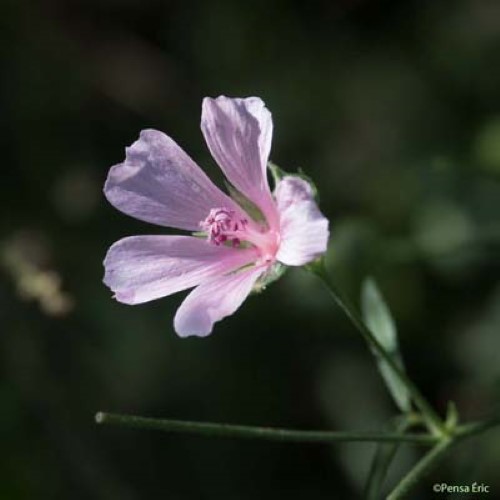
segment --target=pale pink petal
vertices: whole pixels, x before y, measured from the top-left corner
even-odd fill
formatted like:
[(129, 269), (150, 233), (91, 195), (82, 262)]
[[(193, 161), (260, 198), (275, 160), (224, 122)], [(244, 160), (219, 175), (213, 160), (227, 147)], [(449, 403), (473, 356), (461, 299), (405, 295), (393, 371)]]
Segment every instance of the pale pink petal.
[(218, 276), (201, 284), (189, 294), (178, 309), (174, 319), (174, 329), (180, 337), (194, 336), (206, 336), (211, 333), (214, 323), (232, 314), (238, 309), (249, 294), (258, 277), (265, 271), (266, 267), (260, 266), (222, 276)]
[(280, 218), (281, 244), (276, 259), (286, 265), (293, 266), (300, 266), (310, 262), (322, 254), (326, 252), (329, 234), (328, 221), (320, 211), (314, 199), (311, 187), (305, 180), (292, 176), (286, 176), (278, 184), (275, 191), (276, 202), (279, 208)]
[(231, 199), (217, 188), (189, 156), (168, 136), (156, 130), (144, 130), (137, 141), (127, 148), (125, 161), (111, 168), (103, 191), (110, 203), (123, 212), (136, 218), (160, 225), (189, 230), (198, 230), (200, 221), (204, 220), (212, 208), (223, 207), (236, 211), (240, 210)]
[(314, 193), (310, 184), (303, 179), (297, 176), (290, 175), (282, 178), (276, 186), (274, 194), (279, 212), (282, 212), (291, 205), (300, 201), (314, 201)]
[(197, 285), (205, 280), (237, 269), (255, 260), (256, 254), (254, 249), (238, 249), (225, 246), (215, 246), (203, 239), (190, 236), (135, 236), (122, 239), (111, 246), (104, 261), (105, 271), (104, 283), (114, 292), (116, 300), (128, 304), (137, 304), (153, 300)]
[(260, 98), (252, 97), (241, 99), (221, 96), (215, 99), (207, 98), (203, 99), (201, 126), (205, 138), (212, 155), (232, 185), (261, 209), (271, 227), (275, 229), (278, 221), (277, 212), (270, 191), (267, 176), (267, 164), (271, 146), (273, 125), (271, 114)]

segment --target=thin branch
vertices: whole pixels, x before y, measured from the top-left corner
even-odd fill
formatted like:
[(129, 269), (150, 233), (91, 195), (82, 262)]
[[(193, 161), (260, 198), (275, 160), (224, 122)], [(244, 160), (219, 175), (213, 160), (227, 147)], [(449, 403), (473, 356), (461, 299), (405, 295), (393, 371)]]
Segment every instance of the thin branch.
[(447, 434), (447, 429), (443, 421), (432, 407), (427, 401), (416, 386), (388, 353), (365, 324), (360, 315), (357, 311), (341, 293), (331, 281), (326, 270), (323, 260), (320, 261), (309, 269), (320, 278), (336, 303), (344, 312), (358, 330), (369, 345), (373, 347), (378, 354), (384, 359), (398, 378), (406, 387), (410, 393), (414, 402), (421, 412), (430, 430), (435, 434), (439, 436)]
[(484, 432), (492, 428), (500, 425), (500, 415), (495, 415), (482, 421), (473, 422), (465, 424), (459, 426), (455, 434), (457, 438), (461, 439), (470, 437)]
[(430, 435), (414, 433), (413, 434), (393, 433), (310, 431), (265, 427), (260, 427), (237, 425), (150, 418), (128, 415), (100, 412), (96, 414), (95, 419), (98, 424), (116, 425), (143, 429), (158, 430), (171, 433), (182, 433), (214, 437), (253, 439), (288, 442), (332, 443), (337, 442), (405, 442), (423, 445), (434, 445), (439, 439)]
[(482, 421), (464, 424), (454, 429), (448, 437), (442, 437), (439, 443), (426, 454), (409, 472), (398, 484), (388, 497), (388, 500), (397, 500), (405, 497), (407, 494), (416, 484), (420, 480), (448, 453), (452, 446), (462, 440), (470, 438), (500, 425), (500, 416), (497, 415)]
[[(380, 491), (382, 488), (388, 471), (396, 453), (401, 443), (378, 443), (372, 462), (365, 490), (365, 496), (367, 500), (375, 500), (380, 498)], [(399, 433), (405, 433), (410, 427), (418, 422), (412, 414), (397, 416), (392, 423), (392, 427)]]
[(387, 498), (387, 500), (398, 500), (406, 497), (408, 493), (416, 484), (422, 478), (438, 463), (456, 442), (451, 438), (444, 438), (427, 453), (423, 457), (398, 484), (396, 487)]

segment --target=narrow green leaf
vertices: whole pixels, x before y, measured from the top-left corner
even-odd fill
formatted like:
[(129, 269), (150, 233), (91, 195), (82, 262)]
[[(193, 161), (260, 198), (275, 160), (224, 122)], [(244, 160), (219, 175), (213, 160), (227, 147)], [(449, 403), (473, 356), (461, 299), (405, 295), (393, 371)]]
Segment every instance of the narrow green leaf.
[[(389, 469), (400, 444), (398, 443), (378, 443), (376, 447), (368, 477), (364, 497), (367, 500), (378, 500), (382, 497), (380, 493), (382, 489)], [(404, 416), (398, 416), (392, 421), (389, 427), (388, 432), (394, 431), (404, 433), (414, 424), (413, 419), (414, 415), (408, 414)]]
[[(391, 315), (390, 311), (373, 279), (367, 278), (362, 285), (361, 296), (361, 306), (364, 322), (382, 346), (386, 351), (403, 370), (404, 367), (398, 344), (396, 327)], [(394, 373), (390, 366), (378, 355), (374, 353), (377, 360), (377, 365), (389, 391), (400, 410), (406, 412), (411, 411), (411, 406), (410, 395), (406, 387)]]
[(384, 481), (391, 463), (398, 448), (398, 443), (378, 443), (375, 452), (372, 462), (365, 490), (365, 498), (368, 500), (380, 500), (380, 490), (382, 489)]

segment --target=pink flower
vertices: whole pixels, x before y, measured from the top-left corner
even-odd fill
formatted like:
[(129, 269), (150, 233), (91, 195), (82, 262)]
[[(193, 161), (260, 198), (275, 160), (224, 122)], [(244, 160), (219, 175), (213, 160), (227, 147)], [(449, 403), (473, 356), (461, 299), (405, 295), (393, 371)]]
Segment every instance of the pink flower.
[(234, 99), (221, 96), (215, 99), (205, 98), (202, 107), (201, 129), (212, 155), (233, 187), (258, 208), (263, 217), (251, 217), (245, 209), (215, 186), (190, 157), (168, 136), (156, 130), (143, 130), (138, 141), (126, 149), (126, 161), (111, 168), (104, 189), (105, 194), (110, 203), (123, 212), (144, 221), (194, 232), (202, 231), (207, 236), (178, 235), (134, 236), (122, 239), (111, 246), (104, 261), (105, 271), (104, 283), (114, 292), (116, 300), (128, 304), (139, 304), (194, 287), (178, 309), (174, 321), (175, 331), (182, 337), (192, 335), (205, 336), (211, 333), (214, 323), (235, 312), (252, 290), (270, 274), (279, 263), (289, 266), (301, 266), (311, 261), (326, 251), (328, 236), (328, 221), (317, 208), (310, 185), (299, 177), (285, 176), (278, 182), (273, 195), (270, 190), (267, 177), (267, 167), (273, 128), (271, 114), (259, 98)]

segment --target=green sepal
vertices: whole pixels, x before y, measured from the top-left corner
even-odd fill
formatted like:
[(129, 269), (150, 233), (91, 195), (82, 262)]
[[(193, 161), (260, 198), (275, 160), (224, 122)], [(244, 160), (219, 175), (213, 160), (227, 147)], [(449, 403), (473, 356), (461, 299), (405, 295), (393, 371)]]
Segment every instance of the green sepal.
[(275, 164), (269, 161), (268, 163), (268, 167), (270, 171), (273, 178), (275, 188), (281, 179), (289, 174), (285, 171)]
[(268, 271), (261, 276), (257, 281), (253, 287), (252, 292), (256, 294), (260, 293), (265, 290), (267, 286), (281, 278), (287, 270), (288, 266), (283, 265), (279, 262), (275, 262)]
[(308, 263), (303, 266), (306, 270), (312, 273), (320, 276), (325, 274), (326, 270), (326, 266), (324, 256), (323, 254), (312, 261)]

